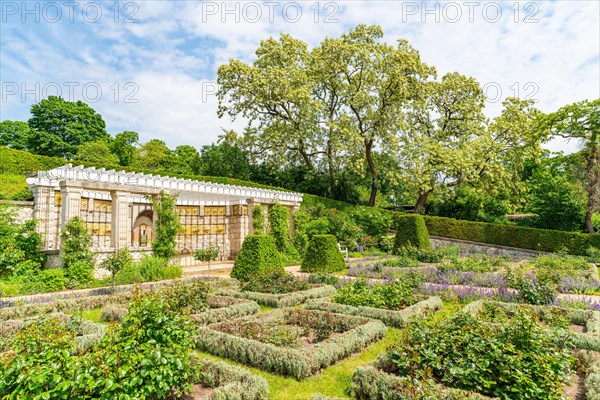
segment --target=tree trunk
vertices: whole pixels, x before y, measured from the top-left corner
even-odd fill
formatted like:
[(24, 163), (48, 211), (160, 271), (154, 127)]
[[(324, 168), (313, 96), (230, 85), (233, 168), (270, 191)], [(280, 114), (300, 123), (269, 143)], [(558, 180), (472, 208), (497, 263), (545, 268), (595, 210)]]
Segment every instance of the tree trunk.
[(420, 192), (415, 205), (414, 212), (415, 214), (419, 214), (420, 212), (424, 207), (426, 201), (430, 192), (431, 191), (426, 191), (428, 192)]
[(372, 184), (371, 185), (371, 192), (369, 200), (368, 206), (374, 207), (375, 206), (378, 189), (378, 174), (376, 170), (372, 152), (373, 141), (370, 139), (365, 139), (365, 149), (366, 157), (371, 177)]
[(586, 171), (588, 179), (588, 198), (586, 211), (585, 224), (587, 232), (593, 234), (595, 231), (592, 222), (592, 217), (597, 208), (598, 196), (598, 186), (600, 182), (600, 178), (598, 175), (598, 160), (600, 156), (598, 153), (599, 148), (594, 139), (592, 146), (589, 146), (586, 163)]

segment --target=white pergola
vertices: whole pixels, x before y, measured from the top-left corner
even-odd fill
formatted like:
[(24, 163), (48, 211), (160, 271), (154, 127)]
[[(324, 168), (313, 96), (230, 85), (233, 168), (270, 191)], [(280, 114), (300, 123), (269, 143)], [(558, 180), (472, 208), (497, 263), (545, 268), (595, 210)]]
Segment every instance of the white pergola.
[[(246, 204), (247, 199), (252, 199), (256, 202), (272, 203), (276, 200), (292, 204), (299, 204), (302, 200), (302, 193), (216, 183), (196, 180), (149, 174), (122, 171), (99, 169), (92, 167), (86, 168), (67, 164), (49, 171), (40, 171), (34, 176), (26, 179), (31, 189), (35, 186), (53, 187), (59, 191), (61, 181), (86, 183), (82, 196), (107, 200), (111, 200), (111, 194), (105, 190), (117, 190), (122, 187), (123, 191), (130, 192), (130, 201), (139, 202), (149, 202), (144, 195), (131, 193), (131, 188), (135, 188), (142, 192), (146, 190), (161, 190), (179, 194), (178, 205), (223, 205)], [(93, 186), (97, 186), (98, 190), (93, 190)]]

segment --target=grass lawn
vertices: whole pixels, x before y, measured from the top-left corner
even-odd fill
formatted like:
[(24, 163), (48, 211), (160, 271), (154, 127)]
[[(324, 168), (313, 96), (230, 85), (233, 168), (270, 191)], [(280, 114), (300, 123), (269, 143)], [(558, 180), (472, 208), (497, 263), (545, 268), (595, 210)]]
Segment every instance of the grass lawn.
[[(401, 331), (390, 327), (384, 339), (371, 345), (361, 352), (353, 355), (326, 369), (319, 374), (310, 377), (301, 381), (266, 372), (202, 352), (195, 352), (199, 355), (206, 358), (220, 360), (246, 369), (266, 379), (270, 387), (269, 399), (280, 400), (294, 399), (301, 400), (308, 400), (316, 393), (337, 397), (348, 398), (347, 391), (350, 385), (353, 372), (358, 366), (366, 364), (374, 360), (392, 344), (396, 336)], [(443, 320), (462, 308), (462, 304), (452, 303), (444, 303), (444, 307), (432, 316), (437, 320)], [(269, 307), (261, 307), (261, 312), (268, 311)]]
[(72, 315), (76, 315), (93, 322), (102, 323), (100, 319), (101, 312), (101, 308), (95, 308), (91, 309), (84, 310), (80, 313), (75, 313)]

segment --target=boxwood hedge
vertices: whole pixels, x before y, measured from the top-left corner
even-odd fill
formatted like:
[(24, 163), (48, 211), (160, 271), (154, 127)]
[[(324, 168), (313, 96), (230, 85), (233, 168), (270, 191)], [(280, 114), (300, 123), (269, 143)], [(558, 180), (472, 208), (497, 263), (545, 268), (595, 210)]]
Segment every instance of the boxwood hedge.
[(394, 226), (396, 230), (396, 233), (394, 245), (394, 251), (397, 252), (402, 247), (415, 247), (419, 249), (427, 249), (431, 248), (428, 230), (422, 215), (410, 214), (406, 215), (400, 214), (395, 217)]
[(243, 243), (242, 248), (235, 261), (230, 277), (240, 280), (247, 280), (253, 277), (271, 273), (277, 271), (284, 272), (281, 257), (278, 251), (272, 236), (266, 235), (247, 235)]
[(343, 270), (345, 267), (345, 261), (337, 245), (337, 240), (334, 235), (326, 234), (320, 235), (313, 235), (307, 248), (305, 256), (301, 264), (301, 270), (304, 272), (335, 272)]
[(586, 255), (589, 247), (600, 247), (600, 235), (593, 235), (575, 232), (571, 232), (506, 225), (458, 220), (450, 218), (423, 216), (430, 235), (505, 246), (549, 252), (555, 252), (563, 250), (575, 255)]

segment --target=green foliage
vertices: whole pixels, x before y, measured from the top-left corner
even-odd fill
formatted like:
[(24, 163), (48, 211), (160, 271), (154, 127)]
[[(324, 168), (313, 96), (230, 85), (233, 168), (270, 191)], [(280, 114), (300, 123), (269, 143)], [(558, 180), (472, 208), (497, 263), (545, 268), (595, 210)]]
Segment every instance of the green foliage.
[(48, 319), (37, 323), (29, 324), (10, 340), (8, 347), (9, 351), (0, 355), (0, 367), (2, 374), (0, 381), (0, 397), (17, 399), (24, 398), (32, 399), (65, 398), (75, 398), (85, 386), (81, 379), (77, 380), (75, 372), (83, 368), (82, 361), (78, 354), (74, 339), (75, 333), (56, 319)]
[(220, 250), (218, 246), (209, 246), (209, 247), (202, 249), (198, 249), (194, 254), (194, 259), (203, 262), (208, 262), (210, 267), (210, 262), (215, 260), (218, 259)]
[(600, 247), (600, 236), (571, 232), (558, 231), (488, 223), (455, 220), (449, 218), (424, 216), (427, 227), (431, 235), (506, 246), (550, 252), (557, 252), (565, 249), (569, 254), (585, 255), (590, 247)]
[(309, 240), (309, 236), (307, 232), (307, 227), (310, 222), (310, 214), (303, 209), (299, 209), (293, 213), (294, 231), (293, 243), (296, 248), (301, 256), (303, 256), (305, 252), (308, 245)]
[(561, 399), (562, 386), (570, 374), (573, 359), (570, 353), (556, 344), (551, 333), (538, 324), (533, 317), (524, 312), (520, 312), (510, 320), (497, 323), (492, 326), (470, 315), (460, 313), (444, 322), (432, 323), (416, 322), (403, 332), (397, 344), (391, 348), (388, 354), (394, 365), (394, 373), (420, 380), (434, 379), (451, 387), (479, 392), (486, 395), (517, 400), (522, 399)]
[(532, 200), (527, 204), (527, 211), (536, 214), (536, 216), (527, 218), (519, 222), (528, 226), (536, 228), (561, 230), (568, 231), (581, 231), (584, 226), (585, 212), (585, 199), (581, 191), (569, 178), (563, 171), (551, 171), (539, 169), (535, 171), (529, 180), (530, 182)]
[(253, 222), (254, 234), (259, 235), (265, 234), (264, 233), (264, 228), (265, 220), (263, 210), (261, 204), (256, 204), (258, 205), (255, 205), (252, 211), (253, 218)]
[(442, 192), (441, 196), (431, 199), (426, 206), (427, 214), (444, 217), (473, 221), (505, 223), (507, 214), (509, 214), (513, 211), (510, 200), (501, 195), (493, 195), (485, 191), (477, 190), (471, 187), (465, 186), (459, 186), (454, 190)]
[(562, 253), (553, 254), (541, 255), (532, 260), (530, 263), (532, 267), (537, 268), (555, 270), (576, 270), (581, 271), (588, 270), (590, 266), (587, 260), (583, 257), (573, 256)]
[(131, 164), (133, 160), (133, 156), (135, 152), (135, 145), (137, 145), (139, 140), (139, 136), (137, 132), (128, 131), (124, 131), (115, 135), (115, 138), (111, 141), (110, 145), (110, 149), (113, 154), (118, 158), (118, 161), (121, 166), (127, 166)]
[(164, 269), (167, 267), (168, 263), (166, 259), (155, 256), (144, 256), (139, 263), (139, 269), (144, 281), (157, 281), (163, 279), (164, 273)]
[(71, 102), (55, 96), (50, 96), (31, 106), (32, 117), (27, 121), (32, 131), (28, 141), (28, 147), (33, 153), (48, 156), (59, 156), (71, 160), (76, 153), (78, 146), (84, 143), (99, 140), (103, 140), (109, 137), (105, 129), (105, 123), (100, 115), (83, 101)]
[(340, 283), (340, 278), (335, 275), (327, 273), (321, 273), (311, 273), (308, 278), (308, 283), (315, 284), (322, 284), (335, 286)]
[(336, 237), (332, 235), (313, 235), (308, 246), (303, 260), (301, 264), (301, 270), (304, 272), (336, 272), (345, 269), (345, 262), (343, 257), (338, 248)]
[(23, 223), (18, 222), (15, 209), (0, 203), (0, 277), (22, 274), (25, 270), (29, 273), (39, 270), (44, 259), (44, 255), (41, 251), (41, 235), (35, 232), (36, 221), (27, 221)]
[(287, 253), (290, 245), (289, 211), (287, 207), (277, 203), (276, 204), (270, 205), (268, 209), (268, 216), (270, 228), (270, 234), (274, 239), (278, 250), (283, 253)]
[(31, 134), (31, 130), (27, 123), (20, 121), (15, 121), (5, 120), (0, 123), (0, 146), (6, 146), (18, 150), (26, 150), (27, 148), (29, 137)]
[(333, 299), (335, 303), (357, 306), (363, 306), (393, 310), (397, 310), (405, 308), (418, 302), (421, 298), (418, 293), (422, 283), (422, 278), (416, 274), (409, 274), (402, 280), (394, 281), (381, 284), (370, 284), (367, 280), (361, 279), (353, 281), (339, 288)]
[(110, 166), (118, 165), (118, 158), (111, 151), (108, 143), (104, 140), (97, 140), (99, 141), (87, 142), (78, 146), (76, 156), (75, 154), (75, 159), (94, 164)]
[(460, 271), (491, 272), (497, 270), (499, 266), (501, 266), (504, 261), (500, 258), (496, 258), (484, 255), (473, 255), (468, 257), (452, 257), (448, 263), (440, 264), (437, 268), (441, 271), (447, 271), (449, 270)]
[(157, 220), (155, 226), (156, 237), (152, 244), (154, 255), (167, 260), (173, 257), (176, 253), (175, 245), (177, 234), (181, 228), (178, 215), (175, 208), (177, 196), (168, 194), (161, 190), (160, 195), (151, 198), (153, 207), (157, 215)]
[(269, 274), (260, 275), (243, 282), (240, 288), (244, 291), (259, 292), (263, 293), (280, 294), (306, 290), (310, 289), (311, 285), (305, 280), (299, 279), (288, 273), (282, 273), (279, 271), (275, 271)]
[(115, 277), (117, 273), (118, 273), (128, 266), (132, 264), (133, 259), (127, 247), (116, 251), (102, 262), (101, 266), (111, 272), (112, 278), (112, 284), (114, 288), (115, 282)]
[(281, 261), (281, 257), (278, 251), (272, 236), (264, 235), (247, 235), (243, 243), (241, 251), (236, 258), (233, 268), (231, 272), (231, 277), (242, 281), (279, 271), (283, 274), (284, 270)]
[[(61, 233), (62, 244), (61, 245), (61, 255), (65, 272), (65, 276), (70, 279), (76, 284), (84, 284), (89, 282), (89, 276), (93, 270), (94, 264), (94, 255), (90, 248), (92, 245), (92, 238), (86, 228), (85, 223), (82, 219), (76, 216), (67, 221), (64, 229)], [(77, 279), (83, 279), (82, 283)], [(89, 274), (84, 271), (89, 270)]]
[(140, 283), (144, 282), (144, 278), (140, 270), (140, 265), (137, 263), (130, 263), (132, 264), (127, 264), (120, 270), (115, 274), (115, 284), (120, 285), (132, 284), (136, 283)]
[(394, 221), (394, 225), (396, 229), (396, 236), (394, 246), (394, 251), (399, 252), (402, 247), (411, 246), (420, 249), (429, 249), (431, 246), (428, 231), (422, 216), (418, 215), (397, 215)]
[(62, 269), (47, 269), (35, 274), (29, 275), (23, 282), (21, 291), (28, 294), (49, 292), (60, 291), (64, 290), (69, 282)]
[(190, 334), (192, 327), (189, 320), (177, 314), (170, 303), (155, 294), (136, 295), (122, 323), (110, 330), (90, 355), (91, 371), (98, 371), (91, 395), (103, 398), (121, 398), (134, 399), (145, 398), (166, 399), (174, 394), (179, 395), (187, 393), (191, 390), (191, 382), (196, 379), (197, 369), (192, 363)]
[(69, 288), (73, 288), (84, 287), (91, 283), (94, 279), (93, 274), (94, 266), (86, 261), (80, 260), (70, 263), (70, 266), (65, 271), (66, 278), (68, 279), (67, 285)]

